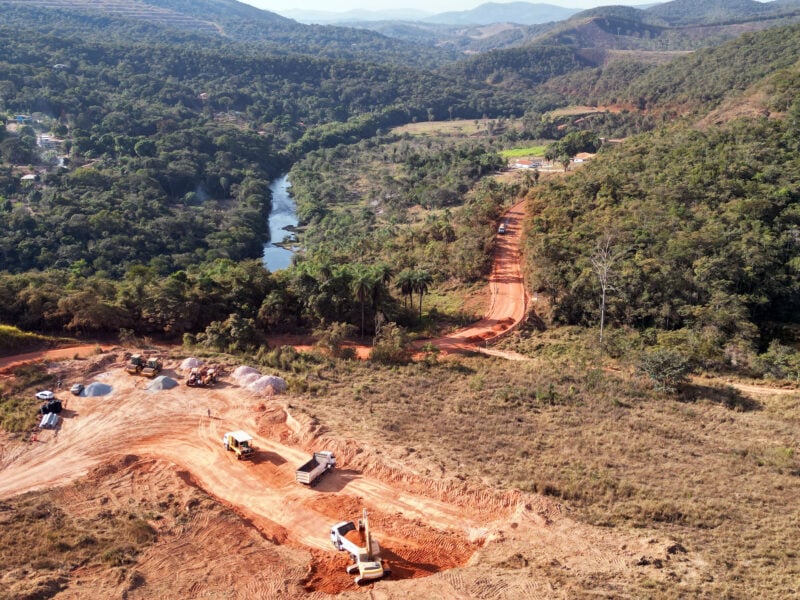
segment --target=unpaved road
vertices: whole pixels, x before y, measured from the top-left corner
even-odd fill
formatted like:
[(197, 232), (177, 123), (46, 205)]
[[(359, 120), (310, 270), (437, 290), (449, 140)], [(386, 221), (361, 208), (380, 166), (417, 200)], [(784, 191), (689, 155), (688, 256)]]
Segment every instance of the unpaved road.
[(506, 225), (506, 233), (497, 236), (493, 261), (493, 269), (489, 279), (491, 298), (489, 309), (481, 320), (471, 325), (440, 338), (419, 341), (416, 346), (421, 347), (425, 344), (431, 344), (444, 353), (472, 351), (505, 334), (521, 323), (525, 316), (527, 305), (527, 295), (521, 269), (521, 242), (522, 226), (526, 205), (524, 199), (512, 207), (505, 215), (503, 221)]

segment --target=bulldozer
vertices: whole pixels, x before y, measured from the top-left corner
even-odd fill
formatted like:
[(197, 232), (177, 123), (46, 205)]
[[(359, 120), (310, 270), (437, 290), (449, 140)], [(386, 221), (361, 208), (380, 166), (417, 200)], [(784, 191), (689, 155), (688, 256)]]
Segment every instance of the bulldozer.
[(145, 361), (141, 354), (133, 354), (129, 360), (125, 368), (128, 373), (132, 375), (137, 375), (141, 373), (145, 365)]
[(390, 576), (391, 572), (380, 556), (380, 547), (377, 541), (371, 537), (367, 509), (363, 508), (362, 518), (358, 520), (358, 526), (348, 521), (338, 523), (332, 526), (330, 532), (331, 541), (336, 549), (350, 553), (353, 563), (346, 568), (347, 575), (355, 575), (354, 582), (358, 585), (364, 585), (376, 580)]
[(152, 357), (150, 359), (149, 357), (141, 370), (141, 374), (147, 377), (152, 378), (156, 376), (160, 372), (163, 367), (161, 362), (158, 358)]

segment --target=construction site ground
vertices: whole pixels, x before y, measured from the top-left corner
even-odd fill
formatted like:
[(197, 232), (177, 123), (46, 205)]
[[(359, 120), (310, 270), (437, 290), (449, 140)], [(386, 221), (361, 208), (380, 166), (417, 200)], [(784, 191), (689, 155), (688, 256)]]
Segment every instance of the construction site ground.
[[(313, 489), (294, 482), (294, 471), (319, 446), (312, 424), (294, 418), (284, 401), (259, 397), (227, 381), (212, 389), (190, 389), (183, 385), (154, 393), (145, 389), (148, 380), (124, 372), (124, 352), (110, 352), (91, 359), (58, 364), (65, 379), (89, 375), (113, 388), (107, 397), (75, 397), (64, 395), (63, 422), (57, 430), (40, 432), (29, 442), (3, 438), (0, 459), (0, 500), (39, 490), (54, 490), (60, 508), (75, 517), (93, 518), (110, 507), (137, 507), (173, 504), (192, 518), (178, 524), (162, 518), (151, 521), (159, 537), (137, 560), (135, 578), (121, 576), (117, 570), (88, 565), (64, 574), (68, 582), (55, 598), (115, 597), (138, 598), (219, 598), (312, 597), (348, 592), (364, 593), (345, 572), (350, 557), (332, 548), (328, 529), (337, 521), (358, 519), (363, 506), (369, 510), (372, 529), (392, 570), (391, 579), (368, 585), (375, 598), (541, 597), (549, 595), (547, 579), (512, 581), (499, 566), (521, 554), (538, 556), (544, 565), (623, 578), (631, 575), (632, 565), (643, 555), (665, 556), (669, 541), (628, 535), (582, 525), (566, 517), (558, 504), (543, 497), (432, 480), (403, 469), (382, 464), (378, 454), (347, 441), (328, 438), (325, 446), (336, 451), (340, 464)], [(221, 446), (224, 432), (242, 428), (253, 433), (257, 452), (252, 461), (239, 461)], [(0, 583), (12, 590), (20, 573), (4, 573)], [(164, 373), (181, 380), (174, 361)]]

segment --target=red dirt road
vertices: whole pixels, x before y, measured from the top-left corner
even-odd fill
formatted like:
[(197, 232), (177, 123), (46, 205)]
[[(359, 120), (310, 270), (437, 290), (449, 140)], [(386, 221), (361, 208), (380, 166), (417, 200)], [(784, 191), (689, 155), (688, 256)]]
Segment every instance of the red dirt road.
[(491, 301), (489, 309), (481, 320), (467, 327), (440, 338), (418, 341), (415, 347), (420, 348), (424, 345), (430, 343), (444, 353), (473, 351), (502, 336), (512, 330), (521, 323), (525, 316), (527, 307), (527, 296), (521, 269), (521, 234), (526, 205), (524, 200), (512, 207), (505, 215), (503, 221), (506, 225), (506, 234), (497, 234), (492, 272), (489, 279)]

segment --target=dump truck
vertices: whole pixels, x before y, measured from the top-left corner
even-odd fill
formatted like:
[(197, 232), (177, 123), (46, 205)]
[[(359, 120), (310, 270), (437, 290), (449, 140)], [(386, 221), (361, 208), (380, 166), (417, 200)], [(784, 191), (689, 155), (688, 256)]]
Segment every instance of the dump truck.
[(190, 387), (204, 387), (211, 386), (217, 383), (217, 371), (216, 367), (206, 367), (198, 368), (197, 367), (191, 369), (186, 385)]
[(380, 557), (381, 552), (379, 543), (371, 535), (367, 510), (363, 508), (362, 517), (358, 522), (358, 526), (351, 521), (343, 521), (332, 526), (330, 530), (330, 536), (333, 546), (338, 550), (348, 552), (353, 563), (346, 568), (348, 575), (355, 575), (355, 584), (362, 585), (389, 576), (391, 572)]
[(248, 459), (252, 457), (254, 453), (254, 448), (251, 443), (253, 439), (250, 435), (243, 431), (239, 430), (226, 433), (223, 437), (223, 445), (227, 451), (232, 451), (236, 454), (237, 460)]
[(141, 371), (141, 375), (151, 378), (155, 377), (161, 370), (163, 366), (161, 362), (158, 358), (148, 358), (144, 366)]
[(311, 486), (315, 486), (323, 475), (335, 467), (336, 461), (334, 454), (329, 451), (323, 451), (319, 452), (315, 452), (312, 458), (301, 466), (296, 470), (296, 478), (297, 482)]
[(130, 359), (126, 365), (126, 370), (129, 374), (136, 375), (140, 374), (145, 365), (145, 361), (141, 354), (133, 354)]

